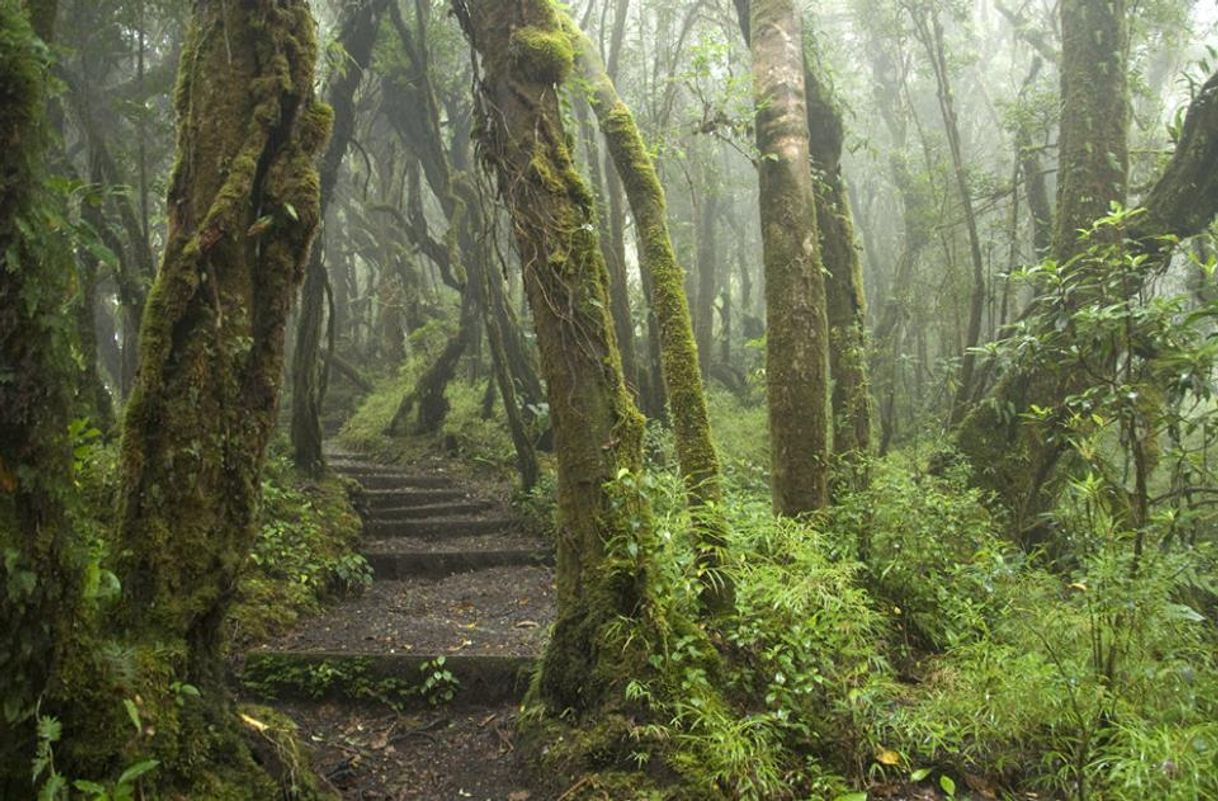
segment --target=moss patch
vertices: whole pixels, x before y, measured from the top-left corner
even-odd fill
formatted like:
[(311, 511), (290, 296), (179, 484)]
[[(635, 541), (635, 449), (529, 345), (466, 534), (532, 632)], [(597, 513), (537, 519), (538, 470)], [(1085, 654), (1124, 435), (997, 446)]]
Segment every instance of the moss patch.
[(560, 30), (543, 28), (538, 26), (524, 26), (513, 32), (510, 43), (510, 54), (515, 68), (533, 82), (545, 84), (562, 84), (569, 75), (574, 65), (575, 54), (569, 38)]

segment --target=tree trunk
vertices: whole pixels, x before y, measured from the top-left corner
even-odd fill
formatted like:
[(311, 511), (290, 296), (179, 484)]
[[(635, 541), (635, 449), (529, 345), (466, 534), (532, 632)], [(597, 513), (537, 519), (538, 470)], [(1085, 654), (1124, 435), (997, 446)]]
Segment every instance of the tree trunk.
[[(1124, 201), (1128, 164), (1127, 30), (1124, 0), (1063, 0), (1060, 8), (1063, 43), (1061, 66), (1061, 103), (1064, 111), (1059, 139), (1059, 172), (1057, 216), (1053, 253), (1059, 264), (1066, 264), (1079, 250), (1078, 232), (1108, 213), (1112, 201)], [(1023, 416), (1032, 405), (1051, 410), (1084, 387), (1085, 377), (1059, 365), (1044, 364), (1016, 368), (1004, 375), (988, 398), (962, 421), (956, 432), (957, 447), (972, 463), (976, 483), (996, 496), (1011, 514), (1014, 533), (1022, 537), (1040, 529), (1041, 514), (1051, 507), (1056, 495), (1052, 473), (1063, 448), (1044, 422), (1027, 421)]]
[(830, 345), (829, 355), (833, 389), (832, 394), (834, 453), (853, 462), (868, 452), (871, 444), (872, 405), (867, 370), (868, 347), (865, 330), (866, 311), (861, 260), (855, 238), (849, 200), (841, 168), (844, 128), (841, 113), (828, 86), (815, 69), (808, 67), (805, 72), (807, 95), (807, 113), (813, 167), (817, 172), (816, 213), (823, 259), (827, 271), (826, 288)]
[(718, 270), (720, 257), (715, 236), (720, 213), (720, 202), (717, 188), (707, 179), (699, 214), (696, 254), (697, 268), (695, 302), (693, 313), (694, 338), (697, 345), (700, 371), (704, 382), (709, 375), (711, 362), (713, 358), (713, 337), (714, 303), (719, 281)]
[[(651, 536), (646, 505), (634, 494), (613, 493), (612, 483), (640, 470), (643, 421), (627, 392), (609, 313), (608, 274), (595, 236), (594, 201), (576, 169), (567, 144), (556, 87), (570, 75), (574, 55), (555, 8), (546, 0), (454, 2), (466, 32), (482, 58), (482, 154), (497, 175), (499, 188), (511, 212), (547, 383), (556, 436), (559, 518), (557, 585), (558, 616), (542, 666), (538, 690), (552, 712), (573, 711), (576, 716), (595, 711), (622, 682), (619, 649), (603, 648), (605, 628), (621, 616), (635, 617), (642, 599), (644, 578), (605, 569), (608, 544), (625, 536)], [(640, 533), (629, 535), (631, 519), (642, 525)]]
[[(595, 132), (588, 119), (588, 104), (582, 100), (575, 105), (575, 112), (586, 141), (588, 168), (592, 187), (597, 197), (598, 236), (610, 278), (609, 292), (611, 303), (611, 311), (626, 381), (637, 399), (639, 395), (638, 371), (633, 318), (629, 298), (624, 246), (616, 236), (620, 231), (611, 231), (610, 222), (615, 213), (621, 215), (620, 198), (616, 212), (609, 211), (609, 187), (605, 179)], [(614, 174), (613, 191), (620, 196), (621, 190), (620, 178)]]
[[(301, 297), (301, 306), (292, 366), (293, 381), (291, 435), (294, 462), (299, 469), (315, 474), (323, 469), (321, 414), (324, 363), (321, 358), (321, 342), (325, 317), (326, 272), (322, 247), (316, 247), (311, 252)], [(371, 58), (378, 22), (388, 0), (371, 0), (353, 8), (343, 23), (338, 40), (348, 57), (342, 69), (337, 71), (327, 91), (327, 101), (333, 109), (335, 121), (333, 135), (320, 162), (321, 217), (323, 221), (338, 178), (339, 170), (355, 130), (355, 95)]]
[(590, 100), (635, 217), (641, 248), (640, 269), (651, 278), (650, 305), (657, 317), (661, 336), (661, 365), (671, 409), (678, 460), (684, 478), (689, 506), (696, 522), (697, 545), (704, 583), (703, 600), (711, 610), (724, 611), (733, 606), (733, 588), (719, 570), (719, 551), (725, 546), (724, 525), (718, 508), (722, 501), (720, 466), (711, 435), (708, 411), (686, 296), (683, 290), (683, 271), (677, 262), (668, 228), (665, 193), (629, 108), (620, 100), (590, 41), (567, 20), (579, 65), (592, 91)]
[(219, 0), (196, 4), (177, 88), (178, 158), (170, 180), (167, 248), (142, 321), (138, 379), (127, 408), (121, 452), (120, 571), (125, 597), (123, 625), (131, 639), (166, 653), (175, 679), (197, 686), (206, 702), (182, 710), (180, 750), (170, 749), (168, 772), (180, 780), (198, 770), (195, 751), (219, 745), (236, 724), (227, 711), (221, 628), (235, 592), (238, 573), (255, 538), (264, 453), (274, 427), (283, 363), (287, 320), (319, 219), (319, 182), (313, 160), (325, 145), (331, 118), (328, 109), (313, 99), (317, 28), (304, 0)]
[(824, 507), (828, 500), (829, 426), (828, 411), (829, 375), (827, 310), (810, 160), (803, 61), (802, 22), (791, 0), (748, 0), (749, 22), (744, 28), (752, 53), (759, 162), (761, 219), (766, 282), (767, 324), (767, 386), (771, 443), (771, 480), (775, 513), (798, 516)]

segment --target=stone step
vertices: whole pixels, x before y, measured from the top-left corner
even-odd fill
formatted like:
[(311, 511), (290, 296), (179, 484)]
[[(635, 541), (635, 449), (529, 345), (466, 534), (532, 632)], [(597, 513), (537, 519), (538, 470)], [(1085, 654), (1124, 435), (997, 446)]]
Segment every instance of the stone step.
[(499, 567), (472, 574), (451, 575), (439, 578), (418, 577), (376, 581), (360, 595), (346, 599), (267, 644), (263, 651), (316, 651), (367, 654), (390, 653), (467, 654), (531, 656), (541, 653), (547, 626), (553, 615), (554, 585), (553, 570), (539, 566)]
[(359, 503), (368, 510), (390, 510), (452, 502), (463, 502), (469, 500), (469, 495), (460, 489), (437, 489), (418, 488), (410, 489), (366, 490), (360, 494)]
[(339, 473), (355, 480), (367, 490), (424, 489), (451, 489), (454, 485), (453, 480), (445, 476), (429, 475), (415, 475), (399, 472), (366, 473), (354, 474), (339, 470)]
[(377, 507), (370, 511), (370, 518), (380, 522), (395, 520), (418, 520), (432, 518), (459, 517), (465, 515), (472, 515), (492, 509), (496, 504), (488, 500), (469, 500), (411, 505)]
[(415, 577), (437, 578), (504, 567), (551, 566), (555, 565), (555, 555), (550, 549), (534, 548), (506, 548), (491, 550), (397, 551), (368, 551), (363, 554), (378, 581), (400, 580)]
[(407, 537), (436, 539), (440, 538), (509, 532), (519, 528), (519, 520), (509, 517), (465, 518), (453, 517), (421, 519), (383, 519), (379, 513), (374, 513), (365, 521), (364, 531), (367, 536), (376, 538)]
[(547, 546), (543, 539), (526, 532), (514, 531), (503, 533), (480, 534), (430, 539), (394, 537), (366, 540), (363, 545), (364, 553), (385, 554), (399, 553), (410, 554), (445, 552), (528, 551), (543, 551)]
[(525, 694), (537, 657), (530, 655), (382, 653), (377, 654), (319, 651), (302, 652), (263, 650), (248, 653), (240, 676), (245, 691), (263, 700), (289, 699), (346, 700), (382, 702), (401, 708), (418, 708), (443, 704), (464, 707), (519, 701)]

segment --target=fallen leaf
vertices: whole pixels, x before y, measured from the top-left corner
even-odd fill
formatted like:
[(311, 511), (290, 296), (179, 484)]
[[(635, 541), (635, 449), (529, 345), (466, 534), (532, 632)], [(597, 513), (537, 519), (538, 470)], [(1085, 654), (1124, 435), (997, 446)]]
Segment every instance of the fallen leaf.
[(899, 765), (901, 760), (900, 755), (895, 751), (884, 749), (879, 752), (876, 757), (877, 761), (881, 764), (891, 766)]
[(537, 622), (529, 620), (524, 620), (515, 624), (515, 628), (522, 629), (531, 629), (539, 627), (539, 625)]
[(508, 796), (508, 801), (529, 801), (532, 794), (528, 791), (523, 790), (510, 793)]

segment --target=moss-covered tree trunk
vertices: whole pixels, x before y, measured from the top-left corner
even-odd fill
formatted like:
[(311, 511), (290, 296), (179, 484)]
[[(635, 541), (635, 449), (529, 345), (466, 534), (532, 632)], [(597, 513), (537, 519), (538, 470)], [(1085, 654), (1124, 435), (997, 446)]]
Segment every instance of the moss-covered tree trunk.
[[(1124, 0), (1063, 0), (1060, 7), (1062, 32), (1061, 87), (1062, 122), (1059, 138), (1059, 182), (1053, 256), (1063, 265), (1080, 249), (1078, 232), (1108, 213), (1112, 201), (1124, 201), (1128, 167), (1127, 17)], [(988, 397), (963, 420), (956, 432), (957, 449), (971, 460), (977, 485), (994, 493), (1011, 515), (1013, 529), (1020, 537), (1039, 529), (1041, 514), (1050, 507), (1055, 496), (1054, 469), (1063, 449), (1060, 439), (1051, 435), (1050, 423), (1029, 421), (1024, 415), (1033, 406), (1051, 410), (1085, 387), (1085, 376), (1065, 365), (1039, 364), (1015, 368), (1002, 377)]]
[(205, 697), (197, 718), (184, 721), (180, 736), (184, 746), (169, 769), (179, 780), (200, 767), (190, 759), (236, 724), (226, 714), (221, 628), (255, 535), (265, 449), (275, 424), (288, 316), (319, 220), (319, 183), (314, 161), (329, 136), (330, 110), (315, 101), (316, 27), (305, 0), (215, 0), (195, 4), (175, 95), (178, 123), (177, 155), (168, 195), (169, 223), (166, 251), (142, 321), (138, 378), (127, 409), (121, 451), (122, 484), (120, 522), (125, 629), (133, 642), (153, 646), (168, 661), (176, 679), (197, 686)]
[(567, 144), (557, 90), (572, 70), (574, 53), (557, 11), (547, 0), (454, 2), (454, 8), (482, 60), (482, 153), (494, 172), (512, 216), (554, 421), (558, 467), (559, 517), (557, 588), (558, 615), (542, 666), (539, 693), (553, 711), (593, 712), (622, 681), (618, 651), (604, 647), (604, 628), (621, 615), (636, 615), (644, 587), (605, 569), (607, 544), (628, 531), (626, 516), (646, 511), (616, 502), (608, 486), (623, 473), (640, 471), (643, 421), (627, 393), (608, 308), (608, 274), (597, 242), (593, 198), (579, 175)]
[(820, 509), (828, 502), (829, 426), (829, 337), (824, 280), (810, 162), (801, 19), (792, 0), (737, 0), (738, 9), (748, 6), (745, 32), (752, 54), (760, 185), (760, 207), (766, 282), (767, 326), (766, 376), (771, 444), (771, 481), (775, 513), (792, 516)]
[[(294, 461), (299, 468), (308, 472), (317, 472), (323, 468), (321, 413), (324, 386), (321, 342), (325, 318), (327, 274), (323, 259), (323, 248), (317, 247), (311, 252), (302, 293), (295, 348), (292, 355), (292, 404), (291, 437)], [(339, 175), (339, 170), (355, 130), (355, 95), (371, 58), (378, 23), (388, 0), (369, 0), (351, 8), (342, 24), (339, 40), (347, 56), (344, 66), (337, 71), (328, 88), (326, 100), (334, 111), (334, 133), (320, 162), (321, 215), (323, 219)]]
[(705, 588), (703, 599), (715, 610), (732, 606), (732, 586), (717, 570), (720, 550), (725, 543), (719, 506), (722, 500), (720, 465), (712, 439), (706, 401), (684, 283), (684, 272), (677, 261), (668, 227), (665, 194), (645, 144), (630, 111), (618, 95), (591, 42), (567, 18), (566, 25), (576, 49), (578, 63), (591, 90), (590, 101), (634, 215), (640, 241), (640, 270), (650, 277), (650, 306), (656, 315), (661, 339), (661, 368), (669, 399), (678, 459), (685, 483), (690, 508), (695, 517)]
[(76, 619), (80, 580), (70, 552), (72, 539), (64, 509), (71, 491), (72, 458), (68, 435), (73, 365), (69, 347), (73, 323), (61, 314), (70, 296), (71, 254), (52, 232), (46, 214), (52, 201), (43, 184), (45, 147), (49, 137), (45, 117), (49, 72), (44, 41), (50, 36), (56, 3), (32, 3), (29, 9), (19, 0), (0, 0), (0, 798), (33, 798), (28, 778), (36, 740), (32, 719), (39, 700), (54, 675)]
[(869, 451), (871, 443), (872, 407), (867, 367), (868, 352), (865, 325), (866, 310), (861, 259), (855, 238), (849, 199), (841, 165), (841, 159), (845, 133), (841, 112), (832, 95), (832, 89), (810, 64), (805, 71), (810, 150), (816, 177), (816, 213), (823, 262), (827, 272), (826, 287), (828, 322), (830, 335), (829, 356), (833, 388), (831, 398), (833, 414), (833, 453), (854, 462)]

